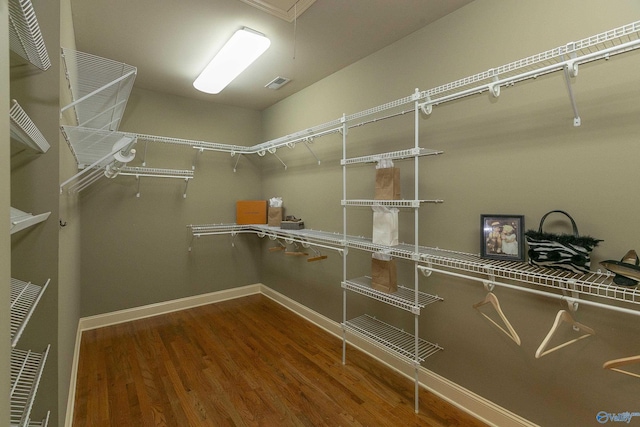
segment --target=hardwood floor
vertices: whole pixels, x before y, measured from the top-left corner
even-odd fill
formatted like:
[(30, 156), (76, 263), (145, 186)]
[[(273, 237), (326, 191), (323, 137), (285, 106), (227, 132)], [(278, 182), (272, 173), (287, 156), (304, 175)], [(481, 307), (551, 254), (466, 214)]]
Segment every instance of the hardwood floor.
[(348, 348), (346, 366), (341, 363), (342, 341), (262, 295), (247, 297), (84, 332), (82, 336), (73, 427), (128, 426), (451, 426), (484, 426), (480, 422), (425, 390), (421, 390), (419, 415), (414, 412), (414, 383), (358, 350)]

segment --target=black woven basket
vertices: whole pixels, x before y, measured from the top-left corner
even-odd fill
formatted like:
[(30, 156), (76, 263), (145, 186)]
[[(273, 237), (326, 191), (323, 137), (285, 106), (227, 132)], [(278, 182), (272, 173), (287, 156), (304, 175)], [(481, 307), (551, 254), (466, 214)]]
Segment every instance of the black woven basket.
[[(580, 236), (575, 221), (567, 212), (560, 210), (554, 210), (547, 213), (541, 218), (538, 230), (527, 230), (525, 233), (525, 239), (529, 247), (528, 253), (529, 259), (529, 264), (542, 267), (565, 270), (579, 274), (584, 274), (589, 273), (590, 265), (590, 255), (592, 251), (602, 240), (593, 238), (589, 236)], [(547, 233), (542, 231), (543, 224), (548, 215), (552, 213), (560, 213), (565, 215), (570, 220), (572, 228), (572, 234), (561, 234)]]

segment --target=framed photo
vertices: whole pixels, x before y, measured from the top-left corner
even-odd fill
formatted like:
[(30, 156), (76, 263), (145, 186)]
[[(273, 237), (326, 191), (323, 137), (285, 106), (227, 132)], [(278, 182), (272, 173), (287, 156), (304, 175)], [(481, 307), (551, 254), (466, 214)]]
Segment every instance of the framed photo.
[(524, 261), (524, 215), (517, 215), (481, 214), (481, 252), (480, 254), (482, 258), (493, 259), (519, 261)]

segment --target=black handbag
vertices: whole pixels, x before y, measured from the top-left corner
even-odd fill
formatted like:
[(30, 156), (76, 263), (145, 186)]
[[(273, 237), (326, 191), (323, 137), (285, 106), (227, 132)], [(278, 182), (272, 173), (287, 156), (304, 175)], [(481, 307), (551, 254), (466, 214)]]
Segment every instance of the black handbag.
[[(589, 273), (590, 263), (590, 253), (602, 240), (593, 238), (589, 236), (580, 236), (575, 221), (568, 213), (561, 210), (554, 210), (547, 213), (541, 218), (538, 230), (529, 230), (525, 232), (525, 239), (529, 247), (528, 253), (530, 265), (565, 270), (579, 274)], [(548, 215), (552, 213), (560, 213), (565, 215), (570, 220), (572, 228), (572, 234), (561, 234), (547, 233), (542, 231), (543, 224)]]

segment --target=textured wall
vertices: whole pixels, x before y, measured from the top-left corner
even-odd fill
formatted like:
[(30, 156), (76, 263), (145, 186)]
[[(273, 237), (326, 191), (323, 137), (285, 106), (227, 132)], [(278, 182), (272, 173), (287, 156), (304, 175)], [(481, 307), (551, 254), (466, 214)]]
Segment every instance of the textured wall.
[[(444, 150), (443, 156), (420, 159), (420, 198), (444, 198), (442, 205), (427, 205), (420, 210), (420, 244), (478, 254), (480, 214), (523, 214), (527, 228), (537, 228), (540, 217), (551, 209), (565, 209), (574, 215), (581, 232), (606, 240), (594, 251), (594, 270), (601, 259), (617, 259), (640, 243), (637, 214), (640, 202), (634, 195), (640, 178), (636, 165), (640, 82), (636, 73), (640, 60), (638, 52), (583, 66), (572, 84), (583, 125), (574, 128), (572, 111), (562, 73), (556, 73), (504, 89), (497, 100), (486, 93), (435, 107), (431, 116), (420, 119), (420, 146)], [(557, 300), (497, 288), (502, 307), (522, 339), (522, 346), (516, 346), (470, 307), (487, 294), (479, 283), (435, 275), (420, 279), (420, 289), (443, 296), (446, 302), (426, 308), (420, 318), (420, 336), (443, 346), (445, 351), (427, 360), (423, 366), (540, 425), (594, 425), (597, 412), (637, 411), (636, 379), (601, 369), (606, 360), (639, 354), (637, 317), (584, 306), (577, 313), (578, 320), (596, 329), (597, 335), (537, 360), (534, 356), (561, 306)], [(264, 114), (265, 139), (274, 138), (410, 95), (415, 88), (428, 89), (632, 22), (640, 17), (640, 2), (563, 1), (513, 2), (479, 0), (266, 110)], [(319, 167), (302, 147), (280, 154), (289, 167), (285, 172), (275, 159), (265, 158), (263, 189), (265, 196), (282, 195), (286, 210), (304, 219), (308, 228), (342, 231), (341, 138), (335, 135), (317, 139), (313, 146), (323, 162)], [(328, 260), (312, 264), (271, 254), (263, 256), (263, 283), (336, 320), (341, 321), (341, 258), (332, 252)], [(405, 148), (413, 143), (413, 118), (405, 116), (350, 130), (347, 141), (348, 157)], [(405, 313), (349, 295), (348, 317), (367, 312), (412, 331), (414, 319)], [(371, 197), (374, 173), (364, 165), (348, 169), (348, 198)], [(363, 209), (349, 210), (349, 233), (370, 235), (371, 213)], [(367, 273), (369, 257), (351, 249), (348, 275)], [(405, 198), (413, 191), (412, 163), (400, 161)], [(413, 232), (411, 214), (400, 214), (401, 240), (408, 240)], [(405, 283), (413, 283), (412, 265), (402, 262), (399, 275)]]
[[(183, 199), (184, 181), (173, 179), (143, 178), (140, 183), (140, 197), (136, 198), (137, 184), (135, 177), (120, 176), (112, 180), (103, 180), (80, 193), (82, 224), (82, 315), (86, 316), (175, 299), (258, 282), (260, 251), (252, 236), (202, 238), (195, 242), (193, 252), (188, 252), (191, 236), (186, 226), (190, 224), (228, 223), (235, 222), (235, 200), (260, 198), (260, 165), (253, 159), (241, 158), (234, 174), (233, 169), (236, 159), (227, 153), (205, 152), (197, 157), (195, 177), (188, 185), (187, 198)], [(260, 112), (197, 102), (138, 89), (132, 92), (120, 130), (154, 135), (241, 145), (252, 145), (259, 142), (261, 133)], [(146, 157), (147, 167), (178, 169), (191, 169), (197, 152), (193, 148), (149, 142)], [(131, 165), (140, 165), (145, 149), (143, 143), (137, 143), (138, 155)]]

